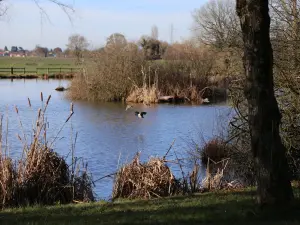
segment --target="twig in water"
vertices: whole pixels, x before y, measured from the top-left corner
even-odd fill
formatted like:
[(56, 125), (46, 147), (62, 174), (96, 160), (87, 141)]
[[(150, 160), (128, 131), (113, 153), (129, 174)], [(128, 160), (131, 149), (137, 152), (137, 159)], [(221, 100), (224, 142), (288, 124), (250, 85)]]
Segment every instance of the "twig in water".
[(94, 183), (99, 181), (105, 178), (107, 178), (113, 176), (117, 174), (117, 172), (113, 173), (112, 173), (99, 178), (100, 179), (97, 179), (93, 181)]
[[(72, 116), (74, 113), (74, 111), (72, 111), (67, 119), (60, 129), (55, 137), (51, 143), (49, 147), (50, 148), (51, 148), (58, 137), (60, 133), (63, 129), (66, 124)], [(72, 102), (71, 104), (73, 104)], [(73, 108), (72, 106), (71, 108)]]
[(164, 161), (169, 152), (172, 148), (175, 142), (176, 138), (175, 138), (169, 148), (165, 155), (164, 155), (163, 159)]
[(23, 142), (24, 148), (23, 152), (24, 151), (25, 151), (29, 150), (26, 148), (28, 148), (27, 143), (27, 138), (25, 133), (24, 130), (23, 124), (20, 117), (18, 108), (19, 107), (15, 106), (15, 110), (17, 114), (18, 119), (20, 126), (24, 139), (24, 144)]

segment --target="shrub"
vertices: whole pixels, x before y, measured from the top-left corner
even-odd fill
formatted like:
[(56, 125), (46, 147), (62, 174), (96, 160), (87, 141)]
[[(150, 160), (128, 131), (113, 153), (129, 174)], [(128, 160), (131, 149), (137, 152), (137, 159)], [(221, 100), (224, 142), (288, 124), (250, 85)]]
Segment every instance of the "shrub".
[(163, 159), (157, 158), (151, 158), (148, 162), (144, 163), (140, 163), (139, 158), (139, 154), (137, 154), (130, 164), (125, 165), (120, 169), (116, 175), (114, 183), (113, 193), (112, 195), (113, 199), (118, 198), (141, 198), (162, 197), (169, 196), (175, 193), (179, 189), (179, 185), (174, 176), (169, 168), (165, 163)]
[(201, 159), (203, 164), (206, 165), (208, 161), (208, 158), (213, 161), (218, 162), (229, 156), (230, 148), (224, 141), (218, 138), (216, 138), (207, 142), (201, 150), (200, 149)]
[(76, 77), (72, 81), (69, 95), (73, 99), (82, 99), (94, 101), (96, 100), (101, 101), (118, 101), (125, 100), (134, 84), (138, 86), (142, 86), (141, 71), (142, 67), (145, 63), (140, 54), (128, 51), (112, 51), (108, 52), (100, 52), (92, 53), (88, 59), (90, 63), (86, 67), (84, 73)]

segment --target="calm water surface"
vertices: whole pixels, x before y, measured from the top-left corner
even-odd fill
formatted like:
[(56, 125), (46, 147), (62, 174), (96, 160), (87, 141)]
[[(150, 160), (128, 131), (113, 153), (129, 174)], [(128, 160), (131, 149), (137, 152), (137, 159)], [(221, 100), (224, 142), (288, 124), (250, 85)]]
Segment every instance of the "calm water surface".
[[(92, 173), (94, 180), (116, 171), (118, 164), (130, 161), (137, 151), (142, 151), (141, 159), (145, 160), (151, 156), (163, 156), (175, 138), (175, 143), (167, 159), (174, 160), (174, 150), (181, 157), (186, 157), (187, 141), (193, 139), (200, 142), (208, 139), (218, 132), (218, 127), (221, 123), (226, 125), (230, 109), (227, 105), (204, 106), (176, 105), (162, 104), (150, 107), (135, 105), (137, 111), (142, 110), (148, 112), (144, 119), (137, 118), (134, 114), (134, 110), (125, 111), (126, 104), (118, 103), (91, 103), (78, 101), (74, 103), (74, 114), (70, 122), (63, 129), (55, 146), (56, 151), (65, 157), (71, 150), (71, 134), (78, 131), (75, 153), (77, 157), (82, 157), (88, 164), (89, 169)], [(0, 80), (0, 111), (8, 121), (9, 126), (8, 133), (8, 147), (13, 158), (19, 158), (22, 145), (17, 137), (18, 134), (22, 135), (19, 123), (20, 118), (26, 133), (30, 133), (31, 126), (36, 117), (38, 108), (42, 106), (40, 98), (40, 92), (44, 93), (44, 99), (51, 95), (51, 100), (47, 110), (47, 119), (49, 123), (48, 137), (53, 138), (64, 123), (70, 112), (70, 100), (65, 97), (65, 92), (58, 92), (54, 90), (60, 84), (67, 86), (69, 81), (49, 80), (13, 80)], [(109, 198), (112, 190), (112, 179), (104, 179), (96, 183), (95, 192), (99, 198)], [(178, 166), (171, 164), (174, 174), (179, 176), (180, 172)], [(29, 108), (27, 100), (28, 96), (31, 100), (33, 111)], [(19, 118), (14, 110), (15, 105), (19, 108)]]

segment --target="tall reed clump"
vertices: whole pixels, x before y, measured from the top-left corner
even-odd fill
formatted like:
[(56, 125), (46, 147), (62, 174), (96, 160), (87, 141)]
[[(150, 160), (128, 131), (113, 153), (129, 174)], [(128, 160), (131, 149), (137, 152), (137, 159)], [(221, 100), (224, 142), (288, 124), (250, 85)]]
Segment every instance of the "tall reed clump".
[(153, 77), (151, 81), (151, 67), (149, 67), (149, 72), (142, 66), (141, 70), (141, 74), (143, 79), (142, 86), (137, 86), (139, 85), (133, 82), (133, 87), (129, 94), (129, 95), (126, 99), (127, 102), (144, 103), (144, 104), (157, 103), (160, 95), (160, 93), (158, 89), (158, 78), (157, 71), (155, 71), (154, 78)]
[(12, 160), (7, 156), (7, 144), (4, 149), (3, 146), (3, 131), (2, 133), (3, 125), (3, 115), (0, 115), (0, 206), (3, 206), (10, 205), (14, 199), (13, 195), (16, 182), (15, 184), (15, 179), (16, 175)]
[(112, 198), (145, 198), (147, 199), (155, 197), (163, 197), (172, 195), (180, 191), (180, 184), (172, 173), (170, 169), (165, 163), (164, 158), (152, 158), (147, 162), (141, 163), (139, 158), (140, 154), (138, 153), (134, 158), (131, 163), (129, 163), (120, 168), (115, 177)]
[(16, 182), (15, 181), (16, 174), (14, 168), (13, 164), (11, 159), (1, 154), (0, 157), (0, 206), (2, 206), (11, 205), (14, 200), (14, 194)]
[[(0, 147), (0, 185), (1, 183), (0, 193), (1, 207), (21, 206), (37, 204), (50, 205), (58, 202), (62, 204), (69, 203), (73, 201), (94, 201), (93, 193), (91, 190), (91, 178), (87, 171), (86, 167), (83, 173), (80, 164), (74, 158), (74, 147), (72, 143), (72, 164), (68, 165), (65, 158), (60, 156), (54, 151), (53, 146), (63, 128), (70, 120), (74, 112), (72, 103), (70, 114), (52, 141), (48, 140), (47, 129), (48, 125), (45, 117), (51, 94), (44, 104), (43, 94), (41, 92), (41, 99), (43, 107), (39, 109), (36, 121), (32, 127), (33, 133), (33, 137), (28, 144), (28, 138), (25, 134), (23, 124), (20, 118), (19, 108), (15, 107), (16, 112), (19, 120), (22, 135), (17, 135), (23, 146), (22, 154), (17, 163), (13, 167), (13, 160), (1, 151), (1, 144)], [(32, 109), (31, 101), (28, 98), (29, 107)], [(88, 196), (84, 193), (89, 192)], [(0, 144), (2, 143), (0, 139)]]

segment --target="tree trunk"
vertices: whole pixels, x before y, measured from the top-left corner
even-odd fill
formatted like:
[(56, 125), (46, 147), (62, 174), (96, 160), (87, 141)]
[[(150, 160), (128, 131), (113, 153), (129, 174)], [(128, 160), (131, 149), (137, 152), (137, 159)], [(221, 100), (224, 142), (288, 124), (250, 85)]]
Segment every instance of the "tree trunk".
[(292, 39), (293, 54), (293, 58), (294, 70), (295, 74), (298, 74), (298, 43), (299, 25), (298, 13), (297, 6), (297, 0), (292, 0), (292, 11), (293, 23), (292, 32), (293, 41)]
[(268, 0), (237, 0), (236, 10), (239, 17), (243, 35), (244, 47), (244, 54), (243, 58), (244, 68), (246, 75), (246, 84), (244, 89), (244, 93), (248, 103), (248, 116), (251, 140), (251, 148), (254, 158), (255, 167), (257, 176), (257, 181), (258, 203), (263, 205), (268, 204), (287, 202), (293, 199), (293, 193), (289, 177), (287, 160), (285, 154), (286, 150), (281, 141), (279, 131), (279, 127), (281, 120), (281, 116), (276, 99), (274, 95), (273, 66), (273, 52), (269, 36), (270, 20), (268, 4)]

